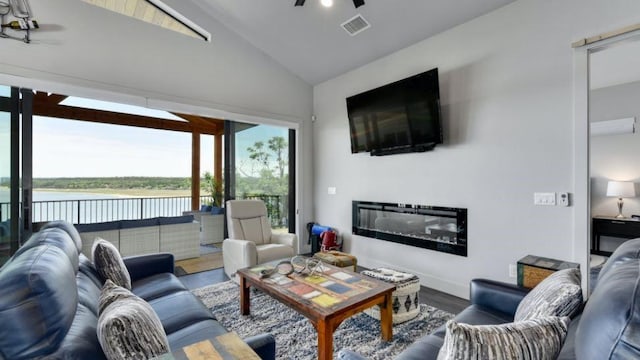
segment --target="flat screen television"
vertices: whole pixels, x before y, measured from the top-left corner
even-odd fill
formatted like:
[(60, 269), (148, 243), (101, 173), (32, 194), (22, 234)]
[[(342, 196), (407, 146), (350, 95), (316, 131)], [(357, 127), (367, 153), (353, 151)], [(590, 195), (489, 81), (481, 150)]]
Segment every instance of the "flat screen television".
[(417, 152), (432, 150), (436, 145), (443, 142), (439, 93), (438, 68), (424, 72), (353, 96), (346, 99), (349, 122), (352, 153), (369, 152), (373, 155), (386, 155), (398, 153)]

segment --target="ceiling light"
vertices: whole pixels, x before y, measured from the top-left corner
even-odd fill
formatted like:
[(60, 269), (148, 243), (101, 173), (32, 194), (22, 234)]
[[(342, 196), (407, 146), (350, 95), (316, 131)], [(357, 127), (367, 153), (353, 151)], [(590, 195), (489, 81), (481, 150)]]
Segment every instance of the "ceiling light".
[(331, 7), (333, 4), (333, 0), (320, 0), (320, 3), (325, 7)]

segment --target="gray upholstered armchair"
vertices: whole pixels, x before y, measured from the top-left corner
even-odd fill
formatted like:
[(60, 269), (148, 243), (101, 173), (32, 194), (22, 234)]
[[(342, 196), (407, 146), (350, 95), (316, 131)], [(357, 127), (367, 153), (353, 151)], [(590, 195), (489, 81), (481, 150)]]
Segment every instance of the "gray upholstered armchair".
[(267, 216), (267, 210), (265, 204), (260, 200), (230, 200), (225, 203), (229, 237), (223, 241), (223, 257), (225, 273), (233, 280), (237, 281), (235, 274), (238, 269), (270, 261), (294, 256), (297, 252), (297, 235), (288, 233), (272, 233), (270, 222)]

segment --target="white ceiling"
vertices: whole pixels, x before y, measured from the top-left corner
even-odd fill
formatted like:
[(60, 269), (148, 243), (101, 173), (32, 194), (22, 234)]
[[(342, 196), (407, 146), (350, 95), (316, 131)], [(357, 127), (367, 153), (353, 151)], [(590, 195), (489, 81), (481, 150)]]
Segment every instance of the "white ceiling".
[(640, 37), (635, 37), (626, 41), (619, 42), (600, 51), (592, 53), (590, 57), (590, 85), (591, 89), (595, 89), (633, 82), (640, 81)]
[[(303, 7), (294, 7), (295, 0), (200, 0), (192, 2), (214, 18), (280, 63), (308, 83), (314, 85), (332, 78), (415, 43), (499, 8), (516, 0), (365, 0), (365, 5), (356, 9), (351, 0), (334, 0), (334, 6), (328, 9), (320, 5), (319, 0), (307, 0)], [(353, 37), (339, 25), (359, 13), (371, 24), (371, 28)], [(215, 33), (212, 41), (215, 45)]]

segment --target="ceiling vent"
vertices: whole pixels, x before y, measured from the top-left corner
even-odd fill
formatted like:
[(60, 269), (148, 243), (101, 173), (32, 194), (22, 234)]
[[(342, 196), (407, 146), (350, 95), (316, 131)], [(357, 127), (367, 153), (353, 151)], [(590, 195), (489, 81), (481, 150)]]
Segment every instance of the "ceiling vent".
[(363, 18), (361, 14), (357, 14), (357, 15), (343, 23), (341, 25), (344, 30), (352, 36), (354, 36), (367, 29), (372, 26)]

